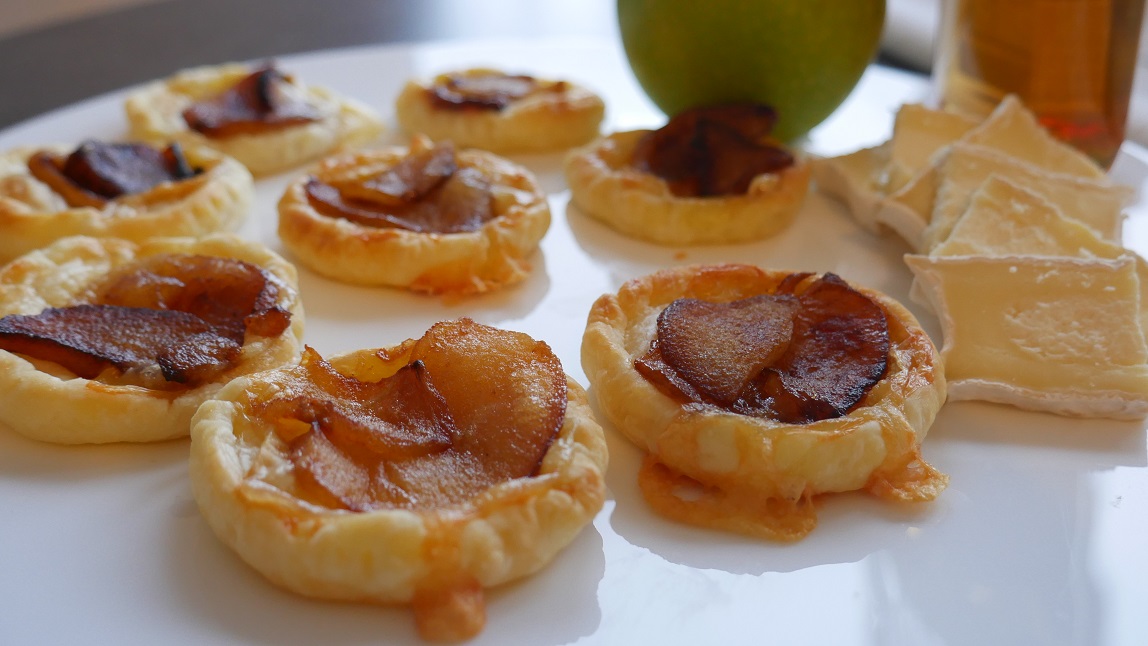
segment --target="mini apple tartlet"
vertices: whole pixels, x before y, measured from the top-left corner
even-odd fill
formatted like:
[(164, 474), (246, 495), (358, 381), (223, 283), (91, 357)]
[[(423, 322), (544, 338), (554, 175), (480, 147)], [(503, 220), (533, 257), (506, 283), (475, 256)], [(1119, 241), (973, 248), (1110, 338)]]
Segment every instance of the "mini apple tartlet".
[(396, 100), (396, 116), (403, 129), (412, 134), (423, 134), (435, 140), (452, 140), (457, 146), (477, 148), (503, 154), (564, 150), (590, 141), (597, 137), (604, 114), (604, 102), (594, 92), (568, 81), (542, 79), (520, 74), (514, 75), (487, 68), (476, 68), (439, 75), (428, 81), (408, 81)]
[(527, 257), (535, 252), (551, 221), (548, 201), (533, 175), (525, 168), (482, 150), (458, 150), (449, 142), (434, 144), (425, 137), (414, 137), (410, 147), (391, 147), (341, 155), (324, 160), (316, 169), (289, 185), (279, 203), (279, 235), (285, 246), (305, 265), (321, 275), (350, 284), (400, 287), (423, 293), (461, 295), (478, 293), (523, 280), (531, 269)]
[(627, 282), (617, 294), (603, 295), (592, 307), (582, 345), (582, 364), (603, 412), (619, 431), (648, 454), (638, 476), (643, 494), (654, 510), (677, 521), (777, 540), (800, 540), (817, 525), (813, 499), (823, 493), (863, 490), (883, 498), (904, 501), (932, 501), (947, 486), (947, 478), (922, 459), (919, 446), (945, 398), (945, 380), (936, 350), (911, 313), (891, 298), (872, 290), (851, 286), (835, 275), (769, 271), (746, 265), (716, 265), (667, 270)]
[(322, 87), (311, 86), (269, 64), (256, 67), (235, 63), (189, 69), (145, 86), (127, 98), (125, 108), (133, 136), (146, 140), (175, 141), (185, 144), (210, 147), (238, 160), (257, 176), (280, 172), (343, 148), (355, 147), (375, 140), (384, 129), (380, 117), (367, 106)]
[(525, 576), (542, 568), (588, 524), (603, 504), (607, 451), (601, 427), (593, 420), (584, 390), (568, 376), (548, 346), (527, 336), (462, 319), (435, 324), (424, 336), (391, 348), (353, 352), (326, 360), (308, 347), (300, 364), (236, 379), (200, 408), (193, 422), (190, 470), (194, 495), (206, 520), (221, 540), (272, 582), (309, 597), (411, 605), (420, 635), (431, 640), (461, 640), (478, 634), (485, 624), (484, 589)]
[(41, 148), (25, 147), (0, 155), (0, 264), (60, 238), (75, 235), (110, 236), (139, 241), (155, 236), (199, 236), (236, 229), (245, 217), (252, 199), (252, 176), (240, 163), (208, 148), (167, 145), (161, 148), (138, 143), (109, 143), (89, 139), (73, 149), (58, 145)]
[(235, 376), (279, 366), (297, 359), (304, 325), (293, 266), (262, 246), (231, 235), (219, 234), (202, 238), (155, 238), (140, 244), (113, 238), (69, 237), (14, 260), (0, 271), (0, 423), (32, 439), (69, 444), (161, 440), (188, 435), (191, 416), (199, 405)]
[(751, 103), (692, 109), (672, 118), (662, 129), (618, 132), (572, 152), (566, 160), (565, 173), (573, 203), (583, 212), (626, 235), (664, 245), (720, 244), (753, 241), (778, 233), (791, 223), (808, 193), (810, 171), (807, 162), (768, 138), (776, 117), (770, 108)]

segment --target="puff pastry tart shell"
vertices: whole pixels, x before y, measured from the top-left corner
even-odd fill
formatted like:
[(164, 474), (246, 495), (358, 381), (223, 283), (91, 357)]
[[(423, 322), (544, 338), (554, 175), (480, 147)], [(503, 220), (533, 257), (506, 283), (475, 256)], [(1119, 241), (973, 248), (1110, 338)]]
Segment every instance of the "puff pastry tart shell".
[(473, 147), (501, 154), (556, 151), (587, 143), (598, 136), (600, 124), (604, 115), (604, 103), (597, 94), (581, 86), (565, 81), (534, 79), (538, 89), (500, 109), (488, 109), (444, 106), (437, 103), (431, 93), (432, 86), (451, 76), (470, 78), (501, 73), (487, 68), (473, 68), (450, 74), (444, 74), (426, 81), (411, 80), (407, 82), (396, 100), (396, 117), (403, 129), (412, 134), (424, 134), (435, 140), (450, 140), (460, 147)]
[[(945, 380), (935, 347), (910, 312), (896, 301), (873, 290), (855, 287), (885, 310), (891, 342), (886, 372), (852, 411), (843, 416), (804, 424), (786, 424), (762, 417), (748, 416), (704, 404), (682, 404), (660, 391), (635, 370), (634, 364), (657, 335), (657, 316), (674, 300), (687, 297), (720, 303), (774, 292), (790, 273), (744, 265), (716, 265), (666, 270), (625, 283), (618, 293), (601, 296), (591, 310), (582, 345), (582, 364), (604, 414), (628, 439), (648, 453), (639, 480), (646, 499), (658, 512), (680, 521), (779, 540), (801, 539), (817, 525), (811, 498), (823, 493), (864, 490), (886, 499), (914, 501), (933, 499), (947, 485), (947, 478), (921, 459), (918, 448), (945, 398)], [(696, 496), (678, 496), (689, 489), (700, 489)]]
[(157, 236), (199, 236), (236, 229), (246, 216), (252, 200), (253, 180), (246, 168), (233, 159), (206, 147), (186, 147), (184, 153), (190, 165), (203, 170), (192, 178), (162, 183), (145, 192), (126, 195), (107, 201), (103, 207), (72, 207), (57, 193), (29, 172), (28, 160), (40, 151), (66, 156), (70, 151), (67, 147), (56, 145), (39, 148), (28, 147), (12, 150), (0, 156), (0, 262), (5, 262), (25, 253), (45, 246), (57, 239), (74, 235), (109, 236), (141, 241)]
[(477, 169), (492, 184), (494, 217), (472, 231), (441, 233), (366, 226), (347, 219), (321, 214), (309, 201), (305, 187), (311, 176), (321, 181), (358, 172), (368, 173), (390, 167), (409, 155), (432, 145), (425, 137), (415, 137), (410, 147), (391, 147), (356, 152), (324, 159), (311, 173), (290, 183), (280, 201), (278, 233), (286, 248), (306, 266), (320, 274), (338, 281), (358, 285), (400, 287), (423, 293), (461, 295), (479, 293), (523, 280), (531, 269), (527, 258), (534, 253), (551, 222), (548, 200), (530, 170), (497, 156), (481, 150), (460, 150), (456, 153), (459, 169)]
[(297, 359), (303, 332), (303, 309), (296, 290), (296, 275), (293, 266), (261, 245), (227, 234), (217, 234), (196, 240), (189, 238), (157, 238), (141, 243), (109, 238), (69, 237), (17, 259), (0, 271), (0, 317), (15, 314), (33, 315), (51, 307), (64, 307), (90, 301), (91, 291), (112, 272), (140, 260), (171, 254), (188, 254), (234, 258), (255, 265), (271, 276), (278, 288), (277, 305), (292, 313), (288, 327), (277, 336), (246, 335), (238, 362), (212, 381), (181, 389), (161, 390), (80, 377), (58, 364), (0, 350), (0, 423), (33, 439), (65, 444), (156, 441), (188, 435), (191, 417), (201, 403), (216, 393), (227, 381), (239, 375), (275, 367)]
[(186, 146), (208, 146), (236, 159), (257, 176), (272, 174), (297, 166), (342, 148), (353, 148), (376, 139), (383, 130), (382, 120), (370, 107), (323, 87), (307, 85), (297, 78), (288, 80), (295, 90), (320, 117), (313, 121), (275, 130), (222, 137), (208, 137), (188, 127), (182, 112), (197, 102), (209, 99), (233, 87), (239, 81), (253, 72), (254, 68), (246, 64), (230, 63), (224, 65), (198, 67), (182, 71), (166, 79), (150, 83), (127, 97), (125, 108), (133, 136), (149, 141), (178, 142)]
[[(497, 482), (470, 498), (445, 506), (381, 507), (358, 511), (320, 506), (306, 500), (285, 443), (265, 418), (250, 414), (250, 402), (278, 382), (289, 368), (237, 378), (197, 412), (193, 422), (190, 472), (194, 495), (206, 520), (220, 538), (253, 567), (275, 583), (308, 597), (413, 605), (420, 633), (429, 639), (453, 640), (471, 636), (482, 628), (453, 613), (452, 606), (468, 606), (467, 596), (477, 595), (480, 615), (483, 589), (523, 577), (544, 567), (593, 517), (603, 504), (607, 451), (601, 427), (593, 419), (584, 389), (567, 376), (565, 417), (534, 475)], [(338, 373), (363, 381), (379, 381), (409, 364), (415, 340), (384, 350), (358, 350), (328, 360)], [(458, 420), (459, 411), (447, 396), (447, 403)], [(457, 383), (453, 386), (469, 390), (477, 386)], [(451, 385), (438, 380), (439, 391)]]
[(638, 130), (614, 133), (570, 153), (565, 162), (565, 174), (573, 202), (582, 212), (628, 236), (664, 245), (690, 245), (736, 243), (761, 239), (780, 232), (791, 223), (803, 203), (809, 186), (810, 168), (807, 162), (800, 160), (778, 173), (757, 175), (743, 195), (704, 197), (680, 197), (672, 194), (666, 181), (655, 175), (638, 169), (631, 162), (636, 146), (648, 131)]

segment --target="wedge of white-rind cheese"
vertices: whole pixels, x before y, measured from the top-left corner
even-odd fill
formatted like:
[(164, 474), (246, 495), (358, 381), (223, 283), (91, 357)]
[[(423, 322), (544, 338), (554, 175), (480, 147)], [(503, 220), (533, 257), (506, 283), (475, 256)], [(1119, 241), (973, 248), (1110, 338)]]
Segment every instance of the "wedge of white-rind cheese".
[(943, 338), (942, 354), (951, 400), (982, 400), (1069, 416), (1138, 419), (1148, 414), (1148, 351), (1143, 330), (1145, 293), (1138, 276), (1138, 261), (1131, 255), (1108, 259), (1020, 256), (971, 256), (937, 257), (907, 255), (905, 260), (941, 322)]
[[(935, 211), (945, 174), (942, 166), (950, 156), (950, 148), (958, 145), (981, 146), (1045, 172), (1088, 179), (1101, 184), (1111, 184), (1101, 168), (1084, 154), (1051, 136), (1017, 97), (1010, 95), (980, 124), (931, 156), (929, 165), (922, 169), (905, 184), (891, 193), (872, 217), (879, 226), (883, 225), (896, 232), (917, 251), (924, 252), (944, 235), (935, 231), (927, 236), (926, 229), (936, 217)], [(1097, 224), (1100, 235), (1107, 235), (1111, 229), (1102, 224)], [(1121, 206), (1129, 195), (1124, 192)]]
[[(892, 217), (878, 220), (877, 214), (888, 206), (888, 195), (898, 191), (929, 168), (935, 156), (976, 126), (978, 121), (967, 116), (928, 108), (919, 104), (905, 104), (899, 108), (894, 120), (893, 137), (883, 144), (837, 157), (816, 160), (813, 165), (813, 177), (819, 190), (845, 204), (853, 218), (868, 230), (878, 233), (884, 228), (889, 228), (902, 237), (908, 239), (919, 235), (925, 224), (911, 212), (904, 212), (894, 206)], [(908, 218), (900, 221), (896, 217), (899, 212)], [(931, 209), (932, 192), (928, 196)]]
[(958, 217), (968, 208), (972, 194), (990, 177), (1000, 176), (1025, 189), (1038, 194), (1060, 210), (1061, 214), (1088, 227), (1100, 238), (1116, 244), (1121, 244), (1125, 207), (1133, 193), (1131, 188), (1104, 181), (1048, 171), (1020, 159), (983, 146), (960, 143), (953, 146), (938, 164), (938, 182), (927, 225), (923, 231), (920, 251), (927, 251), (946, 240)]
[(886, 180), (885, 171), (888, 166), (891, 144), (886, 142), (878, 146), (861, 149), (845, 155), (829, 158), (814, 158), (810, 160), (811, 176), (818, 190), (828, 196), (844, 204), (853, 218), (865, 228), (875, 233), (880, 232), (874, 216), (885, 198), (884, 187)]
[(1113, 259), (1128, 253), (1122, 246), (1099, 236), (1095, 230), (1067, 214), (1043, 194), (1032, 190), (1012, 176), (991, 174), (964, 198), (964, 209), (953, 214), (947, 237), (930, 249), (929, 256), (987, 255), (991, 256), (1012, 255), (1060, 256)]
[[(929, 251), (929, 256), (1021, 256), (1025, 255), (1115, 259), (1130, 253), (1125, 248), (1101, 238), (1090, 228), (1073, 219), (1065, 217), (1059, 208), (1044, 197), (1003, 176), (990, 175), (969, 198), (967, 209), (957, 217), (947, 238)], [(910, 297), (917, 302), (925, 301), (919, 281), (914, 280), (910, 289)], [(1137, 257), (1141, 283), (1148, 286), (1148, 266)]]
[(898, 109), (894, 122), (885, 190), (888, 194), (896, 192), (931, 164), (936, 154), (946, 146), (962, 138), (979, 124), (979, 120), (962, 114), (929, 108), (920, 104), (904, 104)]

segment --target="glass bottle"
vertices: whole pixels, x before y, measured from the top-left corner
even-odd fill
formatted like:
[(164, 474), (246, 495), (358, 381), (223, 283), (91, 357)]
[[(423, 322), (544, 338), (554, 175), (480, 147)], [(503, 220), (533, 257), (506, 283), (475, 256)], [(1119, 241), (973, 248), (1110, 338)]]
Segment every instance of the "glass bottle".
[(1145, 0), (945, 0), (934, 72), (936, 86), (942, 107), (984, 116), (1008, 93), (1016, 93), (1054, 135), (1086, 153), (1107, 169), (1123, 143)]

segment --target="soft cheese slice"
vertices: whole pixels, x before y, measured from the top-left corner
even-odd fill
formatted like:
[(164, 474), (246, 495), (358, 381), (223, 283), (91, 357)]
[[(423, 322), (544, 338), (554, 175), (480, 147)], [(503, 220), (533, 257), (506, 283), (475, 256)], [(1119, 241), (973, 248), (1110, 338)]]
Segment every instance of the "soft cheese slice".
[(1010, 176), (990, 175), (969, 198), (964, 212), (955, 218), (949, 236), (929, 251), (930, 256), (985, 255), (989, 256), (1012, 255), (1062, 256), (1114, 259), (1128, 253), (1123, 247), (1102, 239), (1089, 227), (1064, 215), (1059, 208), (1043, 196), (1023, 186)]
[[(895, 118), (893, 137), (883, 144), (838, 157), (816, 160), (812, 163), (813, 178), (821, 191), (845, 204), (854, 218), (863, 226), (875, 232), (886, 226), (910, 242), (914, 249), (926, 224), (935, 191), (935, 173), (929, 173), (934, 157), (944, 151), (947, 146), (965, 135), (979, 123), (966, 115), (931, 109), (919, 104), (905, 104), (899, 109)], [(887, 208), (887, 196), (914, 182), (913, 195), (901, 195), (901, 201), (915, 200), (913, 208), (907, 209), (896, 203)], [(887, 209), (886, 217), (878, 219), (877, 214)]]
[(1106, 176), (1105, 171), (1087, 156), (1071, 146), (1056, 139), (1039, 123), (1036, 117), (1016, 95), (1010, 95), (1005, 97), (994, 111), (976, 128), (971, 131), (961, 140), (968, 143), (990, 146), (1051, 171), (1103, 180)]
[(839, 157), (811, 159), (810, 164), (812, 178), (819, 191), (843, 203), (857, 222), (869, 230), (877, 232), (878, 224), (874, 217), (885, 197), (883, 192), (892, 144), (888, 141), (880, 145), (862, 149)]
[(886, 191), (890, 193), (897, 191), (921, 171), (929, 166), (935, 154), (946, 146), (960, 139), (979, 124), (979, 120), (957, 113), (932, 109), (920, 104), (905, 104), (898, 110), (894, 123)]
[(1142, 329), (1141, 291), (1135, 258), (1126, 255), (1114, 260), (1018, 256), (989, 257), (981, 256), (935, 257), (908, 255), (906, 261), (935, 310), (940, 313), (944, 342), (942, 350), (951, 400), (985, 400), (1065, 415), (1133, 419), (1148, 415), (1148, 349)]
[[(1122, 209), (1131, 197), (1132, 188), (1107, 182), (1060, 173), (1053, 173), (988, 147), (961, 143), (954, 145), (938, 164), (938, 182), (932, 212), (922, 236), (922, 250), (929, 250), (946, 239), (958, 217), (968, 208), (971, 196), (988, 178), (995, 175), (1007, 177), (1013, 184), (1041, 195), (1064, 215), (1086, 226), (1098, 236), (1115, 244), (1120, 244), (1124, 217)], [(914, 209), (925, 204), (922, 200), (914, 201)]]
[[(970, 130), (954, 144), (961, 143), (983, 146), (1028, 163), (1047, 172), (1086, 178), (1103, 183), (1109, 183), (1104, 171), (1085, 155), (1051, 136), (1017, 97), (1010, 95), (978, 126)], [(892, 192), (873, 217), (880, 224), (889, 227), (900, 235), (917, 251), (927, 250), (924, 230), (930, 222), (943, 176), (940, 168), (947, 156), (937, 153), (929, 165), (903, 186)]]

